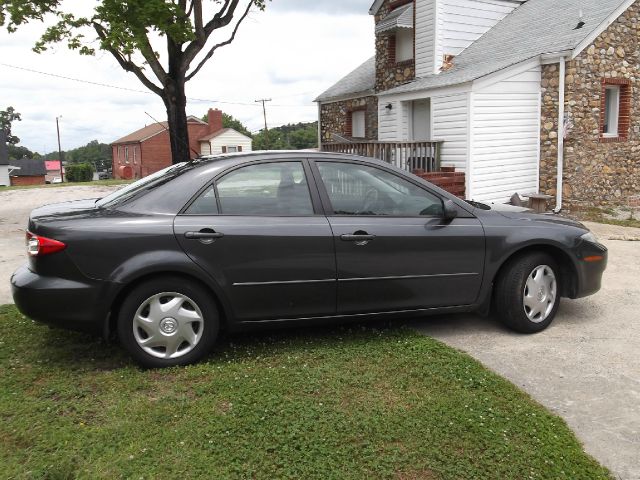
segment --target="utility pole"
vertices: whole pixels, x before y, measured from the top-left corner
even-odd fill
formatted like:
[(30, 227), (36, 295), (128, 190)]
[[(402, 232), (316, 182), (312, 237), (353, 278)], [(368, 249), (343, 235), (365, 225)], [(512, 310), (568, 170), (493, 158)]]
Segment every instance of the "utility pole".
[(264, 118), (265, 132), (268, 132), (267, 120), (266, 111), (266, 102), (270, 102), (273, 100), (271, 99), (262, 99), (258, 100), (255, 100), (256, 103), (262, 103), (263, 111)]
[(266, 103), (272, 100), (269, 98), (264, 98), (260, 100), (256, 100), (256, 103), (262, 103), (262, 112), (264, 116), (264, 137), (266, 144), (266, 149), (269, 150), (271, 149), (271, 141), (269, 138), (269, 129), (267, 126), (267, 110)]
[(64, 179), (63, 162), (61, 146), (60, 133), (59, 122), (59, 118), (62, 118), (62, 116), (58, 117), (56, 117), (56, 121), (57, 135), (58, 144), (59, 162), (60, 166), (61, 182), (64, 183)]

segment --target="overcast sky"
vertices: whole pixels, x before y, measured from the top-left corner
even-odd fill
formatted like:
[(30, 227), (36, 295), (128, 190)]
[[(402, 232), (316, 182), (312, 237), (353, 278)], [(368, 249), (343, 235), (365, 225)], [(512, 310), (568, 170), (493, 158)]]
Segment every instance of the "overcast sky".
[[(219, 50), (203, 69), (187, 86), (188, 105), (187, 114), (201, 116), (211, 107), (220, 109), (241, 120), (253, 132), (263, 127), (262, 109), (255, 99), (272, 98), (267, 110), (269, 127), (317, 119), (317, 107), (313, 99), (373, 54), (373, 19), (367, 14), (372, 0), (273, 0), (264, 12), (256, 11), (246, 20), (232, 44)], [(31, 48), (42, 31), (42, 24), (32, 24), (12, 34), (0, 30), (0, 110), (12, 105), (22, 115), (23, 121), (15, 124), (13, 133), (21, 138), (21, 145), (42, 153), (57, 149), (55, 117), (60, 116), (63, 150), (74, 148), (96, 139), (107, 144), (153, 121), (146, 113), (159, 120), (167, 119), (160, 97), (146, 92), (135, 76), (124, 72), (108, 53), (100, 52), (94, 57), (82, 57), (60, 45), (42, 54), (32, 53)], [(12, 67), (32, 70), (140, 91), (135, 92), (76, 82)], [(86, 8), (86, 0), (67, 0), (67, 4)]]

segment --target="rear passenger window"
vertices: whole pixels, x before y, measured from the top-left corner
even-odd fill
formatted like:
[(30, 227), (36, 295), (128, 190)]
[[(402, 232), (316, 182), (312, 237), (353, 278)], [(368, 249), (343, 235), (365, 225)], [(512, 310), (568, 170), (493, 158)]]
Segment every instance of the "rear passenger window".
[(281, 162), (246, 166), (229, 173), (217, 182), (217, 188), (221, 215), (270, 216), (286, 216), (313, 215), (313, 208), (306, 177), (301, 162)]

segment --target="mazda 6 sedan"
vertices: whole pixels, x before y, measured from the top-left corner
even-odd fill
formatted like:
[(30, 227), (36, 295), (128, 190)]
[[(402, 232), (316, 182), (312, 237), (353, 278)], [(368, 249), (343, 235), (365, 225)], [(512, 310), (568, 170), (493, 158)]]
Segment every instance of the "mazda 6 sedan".
[(394, 317), (453, 312), (490, 312), (515, 331), (533, 333), (543, 330), (554, 320), (561, 297), (582, 298), (599, 290), (608, 252), (582, 224), (554, 215), (537, 215), (520, 208), (466, 202), (407, 172), (377, 160), (347, 155), (306, 152), (265, 152), (203, 158), (168, 168), (102, 198), (49, 205), (32, 211), (26, 233), (29, 263), (14, 273), (11, 280), (15, 304), (29, 318), (50, 324), (110, 336), (115, 333), (134, 359), (147, 368), (194, 363), (210, 351), (221, 329), (232, 331), (284, 324), (306, 324), (338, 319)]

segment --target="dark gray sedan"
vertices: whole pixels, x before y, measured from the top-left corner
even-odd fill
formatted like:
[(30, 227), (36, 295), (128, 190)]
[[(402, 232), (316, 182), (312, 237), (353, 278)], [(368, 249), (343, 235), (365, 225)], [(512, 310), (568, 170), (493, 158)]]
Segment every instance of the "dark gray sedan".
[(576, 222), (553, 215), (536, 215), (511, 207), (496, 208), (459, 199), (417, 177), (379, 161), (360, 157), (306, 152), (273, 152), (212, 157), (170, 167), (103, 198), (52, 205), (33, 210), (29, 221), (27, 239), (30, 262), (16, 272), (11, 279), (16, 306), (26, 315), (41, 322), (107, 335), (116, 332), (122, 344), (140, 364), (153, 368), (196, 362), (212, 348), (220, 329), (237, 330), (286, 323), (308, 324), (336, 319), (418, 315), (451, 312), (489, 312), (491, 305), (503, 323), (520, 332), (533, 333), (545, 329), (556, 315), (561, 297), (578, 298), (598, 292), (607, 260), (607, 251), (585, 227)]

